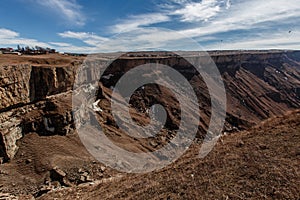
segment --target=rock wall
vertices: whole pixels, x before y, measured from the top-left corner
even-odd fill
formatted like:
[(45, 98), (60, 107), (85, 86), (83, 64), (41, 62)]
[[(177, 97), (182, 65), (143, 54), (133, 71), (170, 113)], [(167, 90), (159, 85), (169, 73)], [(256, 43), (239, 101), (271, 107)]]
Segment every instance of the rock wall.
[(19, 104), (24, 104), (30, 102), (30, 80), (31, 66), (30, 66), (26, 64), (22, 64), (18, 65), (2, 66), (0, 72), (0, 110), (5, 110), (3, 109), (9, 110), (11, 107), (16, 106)]
[(71, 90), (73, 86), (75, 74), (75, 70), (74, 66), (59, 67), (51, 66), (33, 66), (29, 64), (22, 64), (18, 65), (11, 65), (1, 66), (0, 75), (0, 96), (1, 100), (0, 105), (0, 110), (7, 110), (40, 100), (45, 99), (46, 96), (54, 95)]
[[(73, 65), (60, 67), (50, 66), (33, 66), (29, 64), (20, 64), (18, 65), (9, 65), (1, 66), (0, 75), (0, 134), (0, 156), (6, 160), (13, 158), (18, 149), (16, 142), (26, 134), (32, 132), (36, 132), (42, 135), (55, 135), (53, 134), (65, 135), (69, 133), (73, 125), (71, 107), (71, 96), (70, 92), (73, 86), (76, 66)], [(62, 104), (66, 99), (69, 102)]]
[(47, 96), (57, 94), (71, 90), (73, 86), (75, 74), (75, 70), (73, 66), (63, 67), (38, 67), (34, 66), (31, 68), (30, 79), (30, 101), (34, 101), (38, 100), (43, 99)]
[[(226, 53), (212, 52), (211, 56), (218, 68), (223, 78), (227, 94), (228, 107), (227, 130), (231, 129), (236, 130), (236, 128), (243, 129), (255, 124), (262, 120), (272, 116), (283, 114), (286, 110), (300, 108), (300, 51), (281, 51), (271, 52), (265, 51), (259, 52), (245, 52), (240, 51)], [(177, 56), (170, 57), (138, 57), (133, 59), (132, 57), (122, 57), (111, 64), (110, 68), (103, 74), (110, 77), (109, 79), (102, 79), (104, 86), (109, 87), (115, 84), (122, 75), (127, 71), (136, 66), (151, 63), (158, 63), (173, 67), (187, 78), (193, 86), (196, 93), (200, 100), (200, 104), (205, 110), (210, 108), (209, 104), (210, 100), (206, 86), (201, 77), (193, 67), (184, 59)], [(191, 55), (188, 59), (199, 59), (198, 57)]]

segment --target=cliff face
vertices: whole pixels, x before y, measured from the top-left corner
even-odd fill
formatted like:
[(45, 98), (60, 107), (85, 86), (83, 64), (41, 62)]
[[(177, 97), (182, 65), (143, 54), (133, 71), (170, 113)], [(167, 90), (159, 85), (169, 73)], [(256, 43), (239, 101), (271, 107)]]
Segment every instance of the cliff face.
[[(300, 104), (300, 89), (299, 85), (300, 75), (300, 69), (299, 60), (300, 56), (299, 52), (290, 52), (286, 53), (280, 53), (246, 54), (229, 56), (232, 58), (225, 58), (221, 56), (215, 56), (216, 63), (223, 75), (225, 85), (228, 96), (228, 115), (241, 120), (250, 122), (254, 124), (268, 117), (280, 114), (286, 110), (294, 108), (299, 108)], [(223, 59), (227, 60), (225, 63)]]
[[(1, 134), (0, 141), (0, 156), (7, 160), (12, 159), (18, 149), (17, 141), (29, 132), (36, 132), (41, 135), (65, 135), (72, 132), (74, 128), (71, 110), (71, 92), (74, 82), (76, 70), (84, 58), (69, 57), (65, 58), (49, 58), (11, 57), (11, 59), (19, 59), (16, 63), (8, 61), (2, 62), (0, 72), (0, 130)], [(224, 131), (229, 132), (247, 128), (271, 116), (282, 114), (288, 110), (300, 107), (300, 52), (236, 52), (222, 53), (212, 52), (211, 55), (222, 75), (226, 89), (228, 106), (227, 115)], [(105, 109), (110, 109), (110, 105), (106, 103), (111, 92), (110, 89), (125, 72), (136, 66), (151, 62), (164, 64), (175, 68), (187, 78), (193, 86), (199, 99), (201, 115), (201, 121), (199, 129), (199, 134), (203, 133), (207, 128), (210, 116), (210, 99), (207, 88), (200, 75), (183, 59), (176, 57), (128, 57), (124, 56), (112, 63), (104, 75), (113, 74), (108, 78), (102, 80), (102, 88), (98, 94), (99, 106)], [(131, 104), (145, 111), (154, 101), (164, 104), (172, 102), (177, 105), (176, 101), (172, 98), (160, 101), (162, 92), (168, 91), (161, 87), (155, 89), (148, 87), (145, 94), (137, 92), (132, 98)], [(99, 114), (100, 119), (105, 119), (105, 124), (117, 134), (118, 130), (114, 125), (114, 121), (109, 114), (104, 112)], [(170, 107), (167, 123), (176, 130), (176, 119), (178, 119), (178, 112)], [(139, 115), (136, 110), (134, 115), (142, 124), (144, 115)], [(147, 98), (146, 102), (141, 100), (141, 97)]]
[[(36, 132), (42, 135), (51, 135), (58, 134), (63, 135), (70, 132), (69, 127), (73, 126), (71, 109), (70, 92), (73, 86), (76, 68), (79, 63), (75, 58), (72, 62), (58, 62), (62, 66), (55, 66), (55, 58), (32, 58), (31, 62), (28, 57), (23, 57), (20, 63), (12, 64), (2, 60), (0, 72), (0, 96), (1, 100), (0, 105), (0, 157), (5, 160), (13, 158), (18, 149), (16, 142), (26, 134), (32, 132)], [(20, 60), (20, 57), (14, 58)], [(13, 59), (11, 62), (14, 63)]]
[(1, 67), (0, 76), (0, 99), (1, 97), (0, 108), (2, 110), (7, 109), (8, 111), (10, 107), (11, 107), (18, 104), (24, 104), (30, 102), (29, 93), (30, 95), (30, 76), (31, 68), (30, 66), (21, 64), (22, 65), (9, 66), (5, 66)]
[(11, 108), (18, 107), (19, 105), (23, 105), (44, 99), (48, 96), (57, 94), (65, 92), (71, 90), (73, 86), (74, 78), (75, 73), (74, 66), (59, 67), (51, 66), (35, 66), (28, 64), (22, 64), (18, 65), (10, 65), (2, 66), (0, 72), (0, 96), (1, 100), (0, 105), (0, 110), (8, 110)]
[[(247, 128), (269, 117), (282, 114), (287, 110), (300, 107), (300, 51), (294, 51), (292, 52), (234, 52), (224, 53), (212, 52), (211, 56), (218, 68), (223, 78), (227, 96), (227, 116), (226, 131), (233, 131)], [(158, 63), (173, 67), (187, 78), (193, 87), (199, 99), (200, 109), (202, 113), (203, 122), (199, 125), (205, 129), (209, 122), (210, 99), (206, 85), (202, 78), (192, 66), (181, 57), (157, 57), (153, 58), (145, 57), (123, 57), (113, 62), (104, 74), (110, 78), (101, 80), (105, 87), (109, 88), (115, 84), (124, 73), (136, 66), (148, 63)]]

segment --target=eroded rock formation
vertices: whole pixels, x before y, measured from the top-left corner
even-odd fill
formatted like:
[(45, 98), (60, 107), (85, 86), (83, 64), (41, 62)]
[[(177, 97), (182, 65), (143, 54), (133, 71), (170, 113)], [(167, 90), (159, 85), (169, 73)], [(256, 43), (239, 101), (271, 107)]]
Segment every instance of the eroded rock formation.
[[(71, 103), (71, 94), (74, 82), (76, 71), (81, 64), (84, 58), (67, 57), (61, 58), (37, 58), (22, 57), (18, 57), (19, 61), (15, 62), (6, 61), (1, 63), (0, 76), (0, 156), (6, 161), (13, 158), (18, 149), (17, 141), (28, 133), (35, 132), (41, 135), (65, 135), (74, 131)], [(296, 51), (256, 52), (211, 52), (212, 57), (221, 72), (226, 87), (228, 107), (225, 127), (224, 131), (229, 132), (247, 128), (256, 124), (263, 119), (276, 115), (282, 114), (288, 110), (300, 107), (300, 52)], [(205, 85), (200, 75), (181, 58), (174, 56), (134, 57), (125, 55), (112, 63), (109, 69), (104, 73), (108, 77), (102, 80), (102, 88), (98, 94), (98, 98), (104, 100), (109, 97), (110, 89), (127, 70), (139, 65), (151, 62), (164, 64), (175, 68), (187, 78), (193, 85), (200, 102), (201, 120), (199, 130), (200, 134), (205, 131), (209, 123), (210, 111), (210, 99)], [(148, 105), (135, 102), (142, 98), (134, 94), (132, 104), (144, 111)], [(114, 127), (114, 120), (105, 115), (105, 122), (109, 126)], [(169, 124), (176, 119), (176, 110), (170, 110), (169, 115), (171, 120)], [(147, 104), (154, 103), (149, 100), (149, 95), (141, 96), (148, 98)], [(158, 87), (159, 91), (163, 93), (164, 89)], [(158, 98), (156, 102), (163, 103)], [(112, 129), (117, 134), (118, 130)], [(104, 103), (99, 101), (100, 106)], [(111, 107), (108, 102), (107, 108)], [(11, 59), (16, 58), (11, 55)], [(155, 102), (155, 97), (151, 100)]]
[(55, 59), (47, 58), (51, 61), (41, 62), (44, 64), (26, 63), (26, 57), (23, 62), (16, 64), (2, 63), (0, 71), (0, 96), (1, 100), (0, 105), (0, 134), (1, 132), (0, 147), (1, 156), (6, 160), (13, 158), (18, 149), (16, 142), (26, 134), (32, 132), (36, 132), (42, 135), (55, 135), (53, 134), (65, 135), (70, 132), (70, 128), (72, 125), (72, 119), (70, 99), (70, 92), (73, 86), (74, 79), (76, 68), (75, 62), (63, 63), (62, 66), (48, 65)]

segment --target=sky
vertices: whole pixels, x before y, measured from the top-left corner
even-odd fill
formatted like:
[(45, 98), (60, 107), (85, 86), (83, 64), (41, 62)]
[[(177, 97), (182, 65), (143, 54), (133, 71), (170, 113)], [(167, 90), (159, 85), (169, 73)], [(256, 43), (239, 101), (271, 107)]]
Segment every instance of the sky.
[(146, 50), (200, 50), (196, 48), (207, 50), (254, 49), (300, 49), (300, 0), (104, 0), (1, 0), (0, 13), (0, 47), (17, 47), (17, 45), (33, 47), (37, 46), (53, 48), (61, 52), (87, 53)]

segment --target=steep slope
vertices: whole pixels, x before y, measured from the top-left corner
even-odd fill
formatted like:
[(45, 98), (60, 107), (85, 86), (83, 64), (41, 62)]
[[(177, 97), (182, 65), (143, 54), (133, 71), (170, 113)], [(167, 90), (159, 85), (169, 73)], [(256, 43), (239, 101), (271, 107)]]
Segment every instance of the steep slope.
[(39, 198), (44, 200), (56, 198), (73, 199), (78, 197), (81, 199), (116, 199), (120, 198), (125, 199), (300, 199), (300, 190), (299, 186), (300, 182), (300, 168), (299, 164), (300, 154), (299, 144), (300, 140), (300, 111), (294, 111), (280, 117), (275, 117), (262, 122), (261, 124), (247, 131), (229, 135), (222, 137), (214, 149), (208, 156), (201, 160), (197, 156), (199, 146), (196, 144), (181, 158), (176, 162), (164, 169), (147, 174), (131, 175), (126, 175), (120, 178), (106, 182), (97, 183), (93, 186), (82, 185), (74, 188), (57, 190), (49, 193)]

